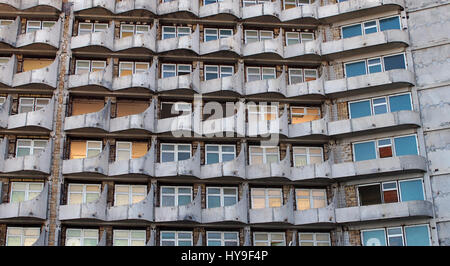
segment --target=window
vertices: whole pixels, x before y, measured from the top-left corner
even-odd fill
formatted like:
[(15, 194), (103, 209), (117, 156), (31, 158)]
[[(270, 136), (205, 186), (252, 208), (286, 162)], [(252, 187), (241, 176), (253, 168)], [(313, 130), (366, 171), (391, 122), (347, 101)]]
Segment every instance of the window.
[(116, 142), (116, 156), (115, 160), (117, 161), (122, 160), (130, 160), (132, 157), (132, 142), (123, 142), (120, 141)]
[(205, 80), (217, 79), (218, 78), (223, 78), (231, 76), (234, 74), (234, 67), (232, 66), (218, 65), (205, 65)]
[(361, 237), (363, 246), (405, 246), (430, 246), (430, 240), (429, 227), (426, 223), (422, 225), (415, 225), (400, 227), (383, 228), (377, 229), (361, 230)]
[(78, 31), (78, 35), (88, 34), (96, 32), (106, 32), (108, 28), (108, 24), (106, 23), (79, 23)]
[(55, 25), (57, 23), (54, 21), (27, 21), (27, 24), (26, 33), (32, 32), (43, 29), (48, 29)]
[(273, 31), (261, 30), (245, 30), (245, 42), (246, 44), (260, 41), (271, 40), (273, 39)]
[(344, 63), (345, 67), (345, 74), (347, 78), (356, 76), (363, 75), (385, 71), (396, 69), (406, 69), (406, 63), (404, 54), (396, 54), (398, 55), (383, 56), (383, 57), (367, 59), (361, 61), (348, 63)]
[(252, 209), (270, 208), (274, 208), (281, 207), (282, 205), (283, 200), (282, 195), (282, 190), (277, 188), (252, 188), (251, 191)]
[(7, 227), (6, 242), (6, 246), (31, 246), (38, 240), (40, 233), (40, 228), (38, 227)]
[(36, 197), (42, 192), (44, 184), (43, 183), (33, 182), (12, 182), (11, 184), (10, 203), (21, 202), (22, 202), (34, 199)]
[(393, 16), (395, 17), (384, 18), (382, 19), (369, 21), (352, 25), (342, 27), (342, 38), (349, 38), (368, 34), (373, 33), (380, 31), (395, 29), (401, 29), (400, 20), (400, 16)]
[(122, 38), (132, 36), (136, 34), (144, 34), (149, 32), (150, 30), (150, 26), (148, 25), (137, 25), (121, 24), (120, 31), (120, 38)]
[(47, 144), (47, 140), (42, 140), (22, 139), (18, 139), (16, 143), (16, 157), (18, 157), (30, 155), (34, 155), (38, 154), (43, 151), (44, 151)]
[(297, 7), (298, 6), (306, 5), (307, 4), (312, 4), (310, 3), (315, 1), (313, 0), (284, 0), (284, 9), (288, 9)]
[(10, 20), (0, 19), (0, 28), (3, 27), (5, 27), (13, 23), (14, 21), (15, 20)]
[(303, 32), (302, 33), (298, 32), (286, 32), (286, 45), (291, 45), (314, 40), (314, 35), (313, 33), (309, 33)]
[(191, 113), (192, 110), (191, 103), (181, 102), (162, 102), (161, 104), (161, 108), (160, 117), (161, 119), (179, 116), (180, 115), (185, 115)]
[(330, 234), (328, 233), (299, 233), (299, 245), (302, 246), (331, 246)]
[(206, 164), (209, 164), (220, 163), (234, 160), (236, 152), (235, 151), (235, 145), (224, 145), (206, 144)]
[(277, 163), (280, 161), (279, 148), (280, 147), (274, 147), (254, 146), (250, 146), (249, 150), (250, 152), (250, 163), (251, 165)]
[(205, 28), (204, 31), (204, 41), (207, 42), (212, 40), (216, 40), (224, 38), (232, 37), (233, 35), (233, 30), (231, 29), (221, 29), (209, 28)]
[(220, 2), (224, 1), (222, 0), (203, 0), (203, 4), (206, 5)]
[(0, 105), (1, 105), (6, 101), (6, 97), (0, 97)]
[(296, 194), (297, 210), (304, 210), (316, 208), (322, 208), (326, 207), (327, 203), (326, 194), (326, 190), (324, 189), (297, 189), (295, 190)]
[(101, 191), (101, 185), (99, 184), (69, 184), (68, 189), (68, 205), (75, 204), (84, 204), (94, 202), (99, 199)]
[(207, 246), (239, 246), (239, 233), (237, 232), (224, 232), (212, 231), (208, 231), (207, 234)]
[(237, 188), (233, 187), (207, 187), (207, 208), (215, 208), (220, 207), (231, 206), (236, 204), (238, 200), (237, 192)]
[(149, 68), (149, 63), (143, 62), (120, 62), (119, 65), (119, 76), (126, 76), (134, 74), (146, 72)]
[(253, 240), (255, 246), (285, 246), (285, 234), (281, 232), (256, 232), (253, 234), (254, 240), (254, 242)]
[(160, 240), (160, 245), (163, 246), (191, 246), (193, 245), (192, 232), (184, 231), (161, 231)]
[(145, 185), (115, 185), (114, 204), (116, 206), (125, 205), (129, 205), (137, 203), (143, 200), (144, 200), (147, 195), (147, 186)]
[(295, 124), (307, 122), (320, 119), (320, 108), (318, 107), (291, 107), (291, 124)]
[(113, 246), (145, 246), (146, 242), (146, 231), (144, 230), (113, 230)]
[(75, 73), (76, 75), (83, 74), (91, 72), (100, 71), (105, 69), (106, 67), (106, 61), (84, 60), (76, 60), (76, 68)]
[(18, 112), (21, 113), (29, 112), (33, 111), (37, 111), (44, 108), (50, 101), (50, 99), (48, 98), (19, 98), (19, 105)]
[[(418, 150), (416, 137), (414, 134), (409, 136), (405, 136), (392, 138), (380, 139), (375, 141), (371, 141), (358, 143), (353, 144), (354, 157), (354, 161), (359, 161), (396, 156), (411, 155), (418, 155)], [(394, 144), (392, 147), (392, 142)]]
[(425, 197), (423, 185), (423, 180), (421, 179), (413, 179), (411, 180), (405, 180), (399, 181), (400, 193), (400, 198), (402, 202), (408, 201), (419, 200), (425, 200)]
[(322, 163), (323, 161), (322, 148), (318, 147), (293, 147), (293, 151), (294, 167), (299, 167), (307, 165), (312, 164)]
[(80, 229), (68, 228), (66, 231), (66, 238), (65, 245), (68, 246), (97, 246), (98, 242), (98, 229)]
[(9, 62), (10, 58), (8, 57), (0, 57), (0, 67), (4, 66)]
[(189, 144), (161, 144), (161, 161), (162, 163), (167, 162), (174, 162), (189, 159), (191, 155), (191, 145)]
[(190, 27), (186, 27), (178, 26), (179, 27), (171, 26), (163, 26), (162, 29), (162, 39), (168, 39), (178, 37), (187, 36), (191, 34), (191, 29)]
[(289, 83), (290, 85), (295, 84), (316, 80), (318, 76), (317, 70), (313, 69), (307, 69), (293, 68), (289, 68), (288, 72), (289, 76)]
[(274, 79), (276, 78), (276, 73), (275, 68), (269, 67), (248, 67), (246, 68), (247, 76), (247, 82), (255, 81), (259, 80)]
[(162, 78), (165, 78), (190, 74), (192, 66), (191, 65), (181, 64), (163, 64), (162, 67)]
[(411, 96), (409, 92), (404, 94), (402, 94), (387, 96), (354, 102), (349, 102), (350, 116), (351, 119), (356, 118), (373, 115), (381, 114), (389, 112), (395, 112), (403, 110), (412, 110)]
[(162, 186), (161, 189), (161, 207), (182, 206), (191, 203), (192, 199), (192, 188), (190, 187), (172, 186)]
[(98, 155), (102, 152), (102, 142), (100, 141), (87, 141), (86, 144), (86, 158), (89, 158), (94, 157)]

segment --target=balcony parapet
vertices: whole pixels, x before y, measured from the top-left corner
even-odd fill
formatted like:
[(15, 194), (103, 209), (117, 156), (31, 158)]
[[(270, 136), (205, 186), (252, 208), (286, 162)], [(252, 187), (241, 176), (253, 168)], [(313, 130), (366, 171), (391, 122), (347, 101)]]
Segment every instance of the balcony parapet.
[(200, 165), (200, 148), (199, 143), (195, 152), (193, 156), (189, 159), (172, 162), (164, 162), (155, 164), (155, 176), (158, 177), (183, 176), (191, 176), (199, 178), (201, 174)]
[[(176, 50), (186, 50), (191, 51), (198, 55), (200, 52), (200, 44), (199, 25), (197, 25), (196, 30), (192, 33), (190, 35), (160, 40), (157, 41), (157, 53), (163, 53), (168, 52)], [(173, 3), (172, 1), (168, 3)]]
[(281, 7), (281, 3), (280, 1), (276, 1), (274, 2), (265, 2), (261, 4), (252, 5), (247, 7), (241, 7), (241, 17), (244, 21), (245, 20), (253, 19), (261, 17), (272, 17), (279, 21), (280, 19)]
[(335, 208), (333, 204), (331, 204), (326, 207), (322, 208), (315, 208), (304, 210), (294, 211), (294, 225), (307, 225), (328, 224), (332, 224), (336, 223)]
[(246, 156), (245, 149), (241, 146), (241, 150), (238, 156), (234, 159), (230, 161), (212, 164), (206, 164), (201, 166), (201, 174), (200, 179), (207, 179), (225, 177), (235, 177), (243, 179), (246, 177), (246, 165), (245, 160)]
[(156, 52), (156, 38), (157, 34), (156, 29), (156, 25), (155, 23), (148, 33), (136, 34), (126, 37), (114, 40), (113, 51), (123, 51), (129, 49), (133, 49), (144, 48), (154, 53)]
[(37, 44), (42, 44), (50, 46), (56, 49), (59, 49), (61, 36), (61, 28), (62, 22), (60, 17), (57, 22), (52, 27), (35, 31), (28, 33), (18, 35), (17, 38), (16, 47), (23, 47), (32, 45)]
[[(205, 55), (212, 54), (218, 52), (232, 52), (237, 55), (241, 55), (241, 51), (242, 45), (241, 46), (242, 34), (242, 30), (239, 26), (237, 32), (233, 36), (225, 38), (220, 38), (216, 40), (206, 41), (200, 43), (199, 51), (200, 55)], [(223, 3), (224, 2), (219, 2), (215, 4)]]
[(238, 0), (224, 0), (219, 2), (211, 4), (200, 6), (199, 11), (199, 17), (202, 18), (210, 17), (218, 15), (231, 15), (237, 18), (240, 18), (240, 12), (241, 10), (240, 5), (240, 1)]
[(373, 205), (342, 208), (338, 208), (335, 210), (336, 214), (336, 221), (339, 223), (350, 223), (370, 221), (384, 220), (402, 218), (429, 218), (433, 217), (433, 205), (431, 202), (422, 200), (415, 200), (417, 201), (412, 201)]
[(155, 1), (141, 0), (122, 0), (118, 2), (116, 2), (115, 9), (115, 13), (118, 14), (128, 12), (135, 10), (145, 10), (150, 12), (154, 14), (157, 14), (157, 2)]
[(91, 219), (105, 221), (107, 220), (107, 199), (108, 185), (105, 185), (101, 194), (97, 201), (89, 203), (81, 204), (77, 204), (59, 205), (59, 220), (63, 221), (70, 220), (76, 220)]
[(200, 71), (197, 66), (192, 73), (184, 75), (176, 76), (165, 78), (158, 79), (158, 92), (162, 92), (178, 90), (187, 90), (192, 92), (199, 93), (200, 91)]
[[(199, 134), (210, 137), (217, 136), (234, 136), (235, 133), (238, 136), (245, 136), (245, 107), (243, 103), (239, 102), (239, 106), (235, 114), (231, 116), (228, 116), (216, 119), (208, 119), (201, 122), (200, 132), (196, 132)], [(226, 110), (224, 110), (225, 114), (226, 116)]]
[[(105, 32), (94, 32), (81, 35), (72, 37), (71, 42), (71, 49), (74, 50), (86, 47), (92, 47), (90, 46), (98, 47), (102, 47), (107, 49), (110, 51), (114, 51), (114, 20)], [(120, 41), (118, 44), (121, 45)]]
[(148, 152), (144, 156), (137, 158), (126, 160), (118, 160), (114, 162), (109, 164), (108, 169), (108, 176), (122, 176), (135, 174), (140, 175), (155, 176), (155, 164), (156, 160), (155, 143), (153, 142)]
[(99, 112), (90, 113), (79, 115), (67, 117), (65, 118), (64, 129), (66, 131), (85, 128), (90, 128), (99, 129), (103, 131), (108, 132), (110, 128), (110, 116), (111, 102), (109, 99), (107, 103)]
[(1, 106), (0, 104), (0, 128), (7, 128), (8, 126), (10, 110), (11, 107), (12, 99), (11, 95), (8, 95), (5, 101)]
[(244, 69), (243, 71), (243, 65), (239, 65), (238, 71), (231, 76), (227, 77), (208, 80), (202, 81), (200, 83), (200, 90), (202, 94), (214, 93), (221, 92), (229, 92), (236, 93), (243, 96)]
[(92, 173), (97, 174), (108, 175), (109, 165), (109, 154), (110, 146), (108, 141), (101, 153), (93, 157), (83, 158), (64, 160), (63, 162), (62, 173), (65, 175), (71, 174)]
[(161, 207), (155, 207), (155, 222), (174, 222), (178, 221), (193, 222), (201, 223), (202, 219), (201, 196), (201, 190), (199, 189), (193, 201), (188, 204), (183, 206)]
[(262, 54), (274, 54), (278, 56), (278, 57), (283, 59), (284, 55), (283, 37), (280, 33), (275, 39), (259, 41), (246, 44), (244, 44), (242, 50), (242, 54), (244, 57), (248, 57), (257, 55)]
[(50, 88), (55, 89), (57, 86), (58, 75), (59, 63), (59, 58), (57, 57), (49, 66), (42, 68), (24, 72), (14, 74), (12, 86), (14, 87), (25, 86), (32, 84), (44, 85)]
[(316, 1), (315, 3), (307, 5), (303, 5), (295, 7), (296, 8), (285, 9), (281, 10), (280, 16), (279, 17), (281, 22), (286, 22), (299, 20), (308, 18), (316, 20), (318, 16), (318, 9), (319, 5)]
[[(291, 179), (291, 167), (290, 154), (290, 150), (291, 149), (287, 148), (285, 158), (276, 163), (256, 164), (252, 165), (250, 164), (246, 166), (246, 179), (253, 180), (253, 179), (276, 178), (280, 178)], [(244, 147), (245, 149), (248, 147)]]
[(235, 205), (214, 208), (210, 208), (202, 209), (202, 223), (208, 223), (229, 222), (235, 222), (247, 224), (248, 222), (248, 214), (247, 210), (248, 206), (248, 191), (244, 189), (242, 197)]
[(47, 246), (47, 243), (48, 233), (46, 229), (43, 229), (40, 234), (39, 238), (37, 239), (35, 243), (32, 244), (32, 246)]
[(113, 78), (111, 90), (116, 91), (133, 88), (142, 88), (154, 92), (157, 90), (156, 75), (156, 65), (154, 62), (148, 71), (140, 73), (136, 73), (131, 75), (119, 77), (115, 77)]
[(48, 193), (49, 187), (47, 182), (43, 188), (40, 194), (33, 199), (21, 202), (8, 203), (4, 203), (0, 204), (0, 219), (8, 219), (23, 218), (32, 219), (47, 220), (47, 209)]
[(85, 10), (96, 8), (101, 8), (106, 10), (110, 12), (110, 13), (114, 13), (115, 9), (116, 1), (104, 0), (71, 0), (74, 4), (74, 9), (73, 7), (74, 12), (79, 12)]
[(14, 21), (14, 22), (6, 26), (0, 27), (0, 43), (4, 43), (11, 46), (16, 47), (17, 39), (19, 34), (20, 18), (21, 17), (17, 17)]
[(247, 122), (246, 135), (250, 137), (262, 136), (266, 136), (270, 134), (289, 136), (289, 132), (288, 115), (287, 107), (285, 106), (284, 110), (280, 117), (278, 117), (272, 120), (263, 120), (258, 118), (257, 121), (251, 121)]
[(274, 79), (269, 79), (252, 81), (244, 83), (244, 87), (245, 95), (252, 95), (268, 93), (275, 93), (280, 94), (284, 96), (287, 94), (286, 91), (286, 75), (284, 69), (282, 73), (279, 77), (278, 77)]
[(323, 75), (321, 77), (316, 80), (305, 82), (294, 84), (287, 85), (286, 90), (286, 97), (291, 98), (295, 97), (310, 96), (314, 95), (324, 97), (325, 95), (325, 79)]
[(320, 37), (319, 39), (315, 39), (315, 40), (298, 43), (285, 46), (282, 46), (283, 52), (282, 50), (282, 54), (283, 58), (288, 59), (293, 59), (302, 57), (307, 56), (315, 56), (320, 57), (322, 54), (322, 38)]
[(107, 220), (110, 221), (138, 220), (153, 222), (154, 218), (153, 211), (154, 213), (154, 185), (152, 185), (150, 191), (147, 195), (145, 199), (137, 203), (128, 205), (116, 206), (109, 207), (107, 210)]
[(325, 117), (324, 118), (307, 122), (300, 123), (294, 124), (289, 124), (289, 138), (295, 138), (309, 136), (317, 135), (328, 136), (328, 119), (329, 118)]
[(53, 96), (49, 103), (43, 108), (41, 110), (23, 113), (18, 114), (9, 116), (8, 123), (8, 129), (12, 129), (28, 127), (37, 127), (46, 129), (52, 132), (53, 126), (53, 122), (54, 104), (55, 100)]
[(157, 8), (158, 12), (158, 15), (163, 15), (181, 12), (187, 12), (193, 14), (193, 15), (198, 17), (199, 13), (199, 1), (185, 0), (175, 0), (169, 2), (163, 3), (159, 3)]
[(288, 200), (283, 206), (276, 208), (249, 209), (249, 224), (276, 223), (281, 223), (294, 224), (294, 198), (293, 189), (291, 189), (289, 193)]
[(131, 115), (115, 118), (110, 120), (109, 127), (109, 132), (119, 132), (129, 130), (144, 130), (150, 132), (155, 132), (155, 100), (152, 100), (150, 105), (143, 113)]
[[(15, 71), (17, 64), (17, 59), (15, 55), (12, 55), (6, 64), (2, 66), (0, 66), (0, 85), (10, 86), (9, 87), (13, 86), (13, 79), (15, 72)], [(1, 32), (1, 28), (0, 28), (0, 34)]]
[(326, 161), (322, 163), (313, 164), (309, 164), (304, 166), (298, 167), (291, 167), (291, 175), (290, 180), (293, 181), (298, 181), (311, 180), (320, 179), (331, 180), (332, 176), (331, 175), (331, 163), (328, 161)]

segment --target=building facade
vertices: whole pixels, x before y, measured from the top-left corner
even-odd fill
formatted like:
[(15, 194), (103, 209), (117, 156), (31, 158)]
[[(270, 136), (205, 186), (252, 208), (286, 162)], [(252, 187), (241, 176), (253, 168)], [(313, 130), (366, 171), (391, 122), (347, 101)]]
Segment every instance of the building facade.
[(450, 88), (449, 2), (443, 0), (159, 0), (0, 0), (0, 245), (107, 245), (211, 245), (249, 246), (286, 245), (301, 246), (450, 245), (450, 105)]

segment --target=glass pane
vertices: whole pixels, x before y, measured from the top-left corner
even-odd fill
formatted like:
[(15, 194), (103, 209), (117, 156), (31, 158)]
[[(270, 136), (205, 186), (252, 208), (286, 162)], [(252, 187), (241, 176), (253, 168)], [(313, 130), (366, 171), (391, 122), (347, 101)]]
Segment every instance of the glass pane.
[(358, 24), (356, 25), (344, 27), (342, 29), (343, 38), (348, 38), (356, 36), (358, 36), (362, 35), (362, 31), (361, 24)]
[(376, 159), (375, 144), (375, 142), (364, 142), (366, 143), (362, 143), (354, 144), (355, 161), (360, 161), (367, 160)]
[(99, 198), (99, 194), (88, 193), (87, 195), (86, 193), (86, 203), (94, 202), (95, 201)]
[(207, 153), (207, 164), (211, 164), (218, 163), (219, 161), (219, 154), (217, 153)]
[(161, 206), (175, 206), (175, 197), (173, 196), (162, 196), (162, 199)]
[(366, 73), (366, 65), (365, 61), (359, 61), (361, 62), (350, 63), (345, 65), (346, 74), (347, 78), (361, 75), (365, 75)]
[(390, 111), (393, 112), (404, 110), (412, 110), (411, 99), (409, 94), (404, 94), (402, 95), (390, 96), (389, 99)]
[(182, 196), (178, 196), (178, 206), (181, 206), (189, 204), (191, 202), (191, 198), (190, 196), (186, 196), (180, 195)]
[(417, 226), (405, 227), (405, 231), (406, 245), (409, 246), (429, 246), (430, 244), (430, 240), (428, 226), (426, 225), (420, 225), (422, 226)]
[(416, 136), (415, 135), (411, 136), (410, 136), (394, 138), (396, 156), (411, 155), (417, 155), (418, 153), (417, 149)]
[(399, 183), (401, 191), (401, 199), (403, 202), (415, 200), (424, 200), (424, 193), (423, 189), (422, 180), (418, 179), (419, 180), (400, 181)]
[(23, 202), (25, 199), (25, 192), (23, 191), (13, 191), (12, 193), (10, 202)]
[(386, 246), (385, 233), (386, 232), (382, 229), (378, 230), (364, 231), (363, 234), (363, 245), (366, 246)]
[(220, 207), (220, 197), (218, 196), (208, 196), (208, 208), (213, 208)]
[(387, 56), (383, 58), (384, 60), (385, 71), (387, 71), (395, 69), (406, 69), (405, 61), (404, 56), (403, 54), (399, 54), (401, 55)]
[(382, 31), (394, 29), (401, 29), (400, 24), (400, 20), (398, 16), (395, 17), (383, 19), (380, 19), (379, 23), (380, 25), (380, 30)]
[(234, 197), (225, 197), (224, 200), (224, 206), (231, 206), (236, 204), (236, 198)]
[(371, 115), (371, 105), (369, 100), (365, 100), (367, 101), (356, 102), (354, 103), (350, 103), (350, 116), (352, 119)]

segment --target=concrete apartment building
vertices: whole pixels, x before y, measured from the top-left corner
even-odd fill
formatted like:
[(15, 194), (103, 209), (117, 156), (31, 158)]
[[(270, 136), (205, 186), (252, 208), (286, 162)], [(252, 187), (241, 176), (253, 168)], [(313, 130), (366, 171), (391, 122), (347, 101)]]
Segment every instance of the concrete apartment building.
[[(0, 0), (0, 245), (107, 245), (241, 245), (295, 245), (369, 246), (374, 245), (450, 245), (450, 44), (450, 6), (448, 0), (64, 0)], [(209, 104), (218, 105), (231, 112), (209, 112)]]

